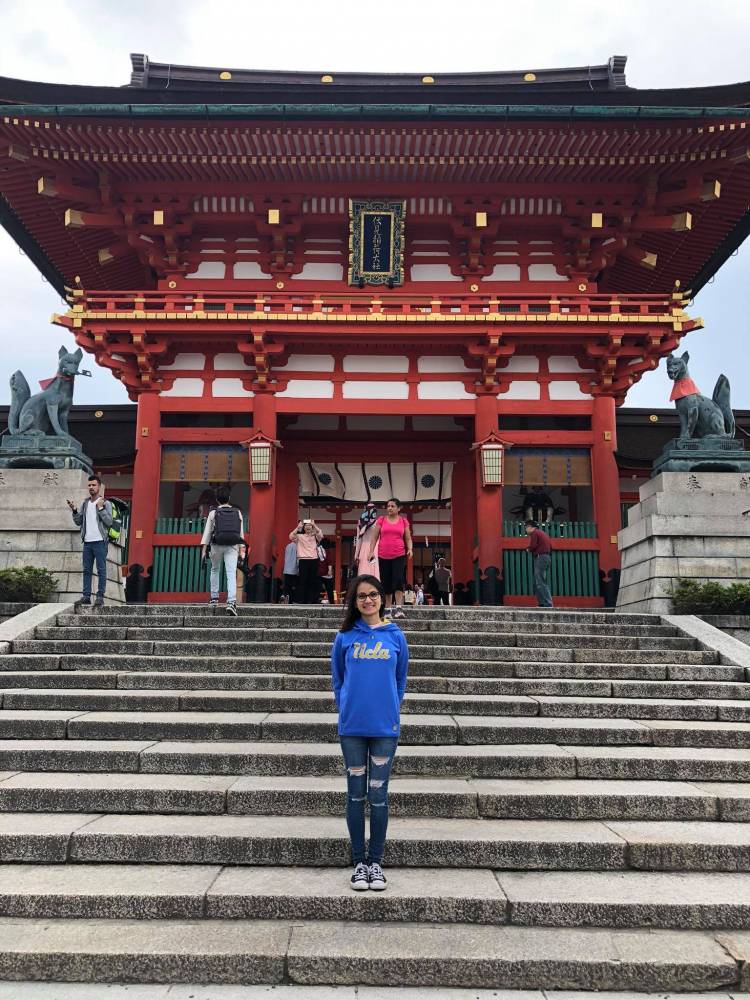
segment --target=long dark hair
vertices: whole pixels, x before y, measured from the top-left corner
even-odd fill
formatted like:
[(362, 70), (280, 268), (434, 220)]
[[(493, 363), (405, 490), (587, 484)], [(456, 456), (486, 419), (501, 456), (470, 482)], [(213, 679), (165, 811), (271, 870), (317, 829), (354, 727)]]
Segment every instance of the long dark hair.
[(355, 577), (349, 584), (346, 595), (344, 619), (340, 628), (341, 633), (351, 630), (361, 617), (361, 613), (357, 605), (356, 595), (360, 584), (368, 584), (378, 591), (381, 601), (379, 612), (380, 620), (384, 619), (385, 599), (385, 592), (381, 581), (376, 577), (370, 574), (365, 574)]

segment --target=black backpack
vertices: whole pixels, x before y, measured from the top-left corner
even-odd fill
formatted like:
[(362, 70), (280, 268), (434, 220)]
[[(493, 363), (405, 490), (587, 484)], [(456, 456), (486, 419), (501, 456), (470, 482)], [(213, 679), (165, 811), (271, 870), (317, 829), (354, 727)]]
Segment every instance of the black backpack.
[(215, 508), (212, 541), (218, 545), (227, 545), (244, 544), (244, 540), (241, 534), (241, 519), (239, 510), (235, 507), (224, 506)]

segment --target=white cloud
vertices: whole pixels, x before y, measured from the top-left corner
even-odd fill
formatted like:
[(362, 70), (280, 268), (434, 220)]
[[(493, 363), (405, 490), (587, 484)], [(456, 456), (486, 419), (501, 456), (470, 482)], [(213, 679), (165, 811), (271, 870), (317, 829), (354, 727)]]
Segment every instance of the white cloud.
[[(4, 0), (0, 60), (3, 75), (54, 82), (121, 86), (130, 80), (129, 52), (145, 52), (158, 61), (214, 66), (335, 71), (445, 72), (535, 68), (599, 64), (614, 54), (628, 54), (628, 83), (638, 87), (683, 87), (735, 82), (748, 76), (747, 39), (750, 35), (750, 4), (728, 0), (713, 0), (708, 11), (703, 0), (638, 0), (603, 6), (599, 0), (527, 0), (522, 4), (498, 0), (474, 0), (469, 17), (453, 0), (380, 0), (375, 19), (371, 9), (343, 0), (288, 0), (282, 6), (254, 0), (185, 0), (181, 3), (48, 0), (31, 4), (26, 0)], [(4, 233), (0, 234), (0, 387), (15, 368), (24, 367), (30, 382), (49, 373), (63, 332), (48, 325), (49, 313), (62, 307), (57, 297)], [(692, 372), (704, 392), (710, 392), (717, 372), (723, 368), (733, 381), (734, 406), (750, 408), (750, 369), (735, 362), (746, 355), (750, 277), (750, 250), (746, 246), (699, 296), (695, 310), (705, 318), (707, 331), (687, 338)], [(124, 390), (107, 371), (99, 371), (93, 380), (81, 380), (76, 400), (106, 403), (125, 401)], [(669, 391), (661, 371), (646, 376), (627, 398), (630, 405), (663, 406)]]

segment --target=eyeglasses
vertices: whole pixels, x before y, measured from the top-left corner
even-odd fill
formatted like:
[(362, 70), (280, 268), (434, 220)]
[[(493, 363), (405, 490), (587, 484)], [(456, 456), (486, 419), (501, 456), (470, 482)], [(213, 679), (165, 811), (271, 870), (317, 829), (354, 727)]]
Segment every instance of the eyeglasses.
[(356, 596), (356, 600), (362, 602), (369, 600), (374, 601), (380, 598), (380, 594), (375, 591), (371, 591), (373, 592), (358, 594)]

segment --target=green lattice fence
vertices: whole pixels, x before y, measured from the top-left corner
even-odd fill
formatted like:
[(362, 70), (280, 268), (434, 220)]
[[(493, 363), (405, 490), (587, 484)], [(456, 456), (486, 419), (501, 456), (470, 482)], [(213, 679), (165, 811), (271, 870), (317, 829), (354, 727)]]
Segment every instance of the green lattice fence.
[[(551, 567), (548, 579), (553, 596), (566, 597), (600, 597), (598, 552), (594, 550), (552, 550), (551, 557)], [(503, 569), (505, 588), (505, 593), (510, 596), (532, 596), (534, 593), (532, 556), (526, 549), (506, 549), (503, 554)]]

